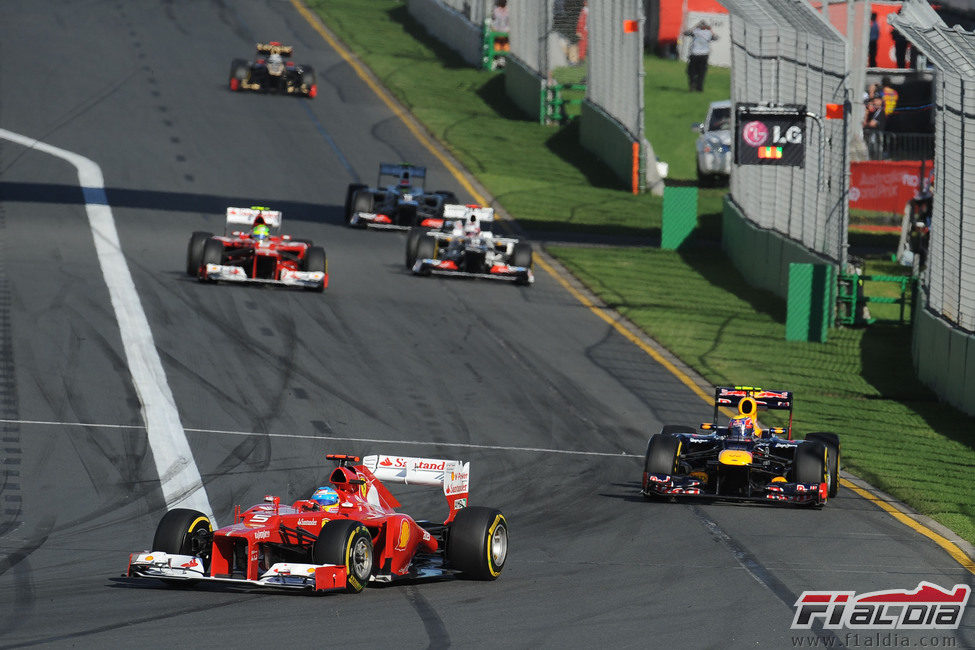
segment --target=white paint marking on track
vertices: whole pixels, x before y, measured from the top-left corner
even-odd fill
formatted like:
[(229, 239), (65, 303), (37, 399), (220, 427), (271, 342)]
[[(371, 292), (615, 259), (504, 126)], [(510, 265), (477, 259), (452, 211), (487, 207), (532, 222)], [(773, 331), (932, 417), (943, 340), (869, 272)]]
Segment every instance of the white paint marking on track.
[(107, 200), (102, 171), (96, 163), (80, 155), (1, 128), (0, 137), (15, 143), (59, 158), (73, 165), (77, 171), (96, 252), (119, 327), (124, 350), (133, 383), (141, 404), (143, 420), (161, 484), (161, 489), (167, 508), (186, 507), (202, 511), (216, 524), (205, 488), (190, 448), (151, 333), (149, 325), (121, 247), (112, 212)]
[[(449, 447), (480, 450), (527, 452), (553, 454), (621, 458), (643, 458), (642, 455), (632, 454), (621, 451), (616, 453), (578, 450), (568, 450), (548, 448), (489, 445), (469, 443), (455, 443), (447, 442), (355, 437), (324, 436), (308, 434), (294, 434), (193, 428), (187, 427), (183, 431), (194, 433), (310, 440), (320, 440), (350, 442), (366, 442), (370, 443)], [(91, 427), (140, 430), (145, 428), (137, 425), (126, 425), (30, 420), (16, 420), (0, 419), (0, 423), (17, 424), (23, 426), (35, 425), (40, 426)]]

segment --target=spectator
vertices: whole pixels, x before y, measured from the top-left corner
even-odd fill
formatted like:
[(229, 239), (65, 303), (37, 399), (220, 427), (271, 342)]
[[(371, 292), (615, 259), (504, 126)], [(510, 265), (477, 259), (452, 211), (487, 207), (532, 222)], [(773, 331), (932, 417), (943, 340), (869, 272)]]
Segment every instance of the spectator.
[(688, 59), (687, 72), (690, 91), (703, 91), (703, 84), (707, 70), (708, 60), (710, 52), (711, 42), (718, 40), (711, 28), (703, 19), (694, 28), (684, 31), (683, 35), (691, 37), (691, 42), (688, 52)]
[(576, 36), (578, 40), (578, 58), (579, 62), (585, 61), (587, 55), (588, 39), (588, 3), (584, 2), (578, 18), (576, 29)]
[(869, 32), (868, 61), (868, 67), (877, 67), (877, 54), (879, 34), (878, 14), (872, 11)]
[(882, 96), (884, 104), (884, 110), (885, 116), (890, 116), (895, 110), (899, 96), (898, 91), (894, 88), (890, 79), (888, 76), (884, 76), (881, 82)]
[(884, 103), (882, 97), (874, 96), (867, 102), (863, 124), (864, 139), (867, 145), (869, 153), (871, 159), (883, 159), (883, 138), (882, 133), (886, 123), (886, 116), (884, 112)]
[[(891, 35), (895, 48), (895, 58), (897, 68), (903, 68), (907, 67), (907, 51), (909, 46), (909, 42), (904, 35), (899, 32), (896, 28), (891, 28)], [(900, 14), (902, 10), (898, 9), (898, 17)]]

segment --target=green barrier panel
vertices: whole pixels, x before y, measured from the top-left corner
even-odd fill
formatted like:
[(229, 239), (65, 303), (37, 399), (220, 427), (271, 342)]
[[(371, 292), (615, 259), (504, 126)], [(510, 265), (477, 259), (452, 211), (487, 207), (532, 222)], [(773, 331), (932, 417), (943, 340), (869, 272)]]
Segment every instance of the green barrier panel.
[(954, 404), (959, 404), (963, 402), (965, 397), (965, 387), (966, 365), (970, 336), (960, 330), (952, 329), (949, 332), (949, 350), (947, 360), (947, 380), (945, 384), (945, 397), (948, 402)]
[(830, 310), (829, 306), (831, 275), (832, 267), (826, 264), (790, 263), (789, 268), (789, 278), (787, 304), (786, 333), (786, 341), (802, 341), (825, 342), (827, 338)]
[(966, 359), (965, 392), (961, 402), (958, 406), (964, 411), (971, 415), (975, 415), (975, 337), (969, 335), (968, 340)]
[(698, 187), (665, 187), (663, 202), (661, 249), (674, 250), (679, 248), (695, 228), (697, 224)]

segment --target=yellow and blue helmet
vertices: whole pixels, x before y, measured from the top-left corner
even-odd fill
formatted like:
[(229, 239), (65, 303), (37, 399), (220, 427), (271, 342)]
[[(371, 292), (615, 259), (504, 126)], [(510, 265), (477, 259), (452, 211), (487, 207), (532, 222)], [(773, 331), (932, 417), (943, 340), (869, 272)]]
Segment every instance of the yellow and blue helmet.
[(253, 227), (251, 233), (251, 238), (261, 240), (267, 239), (270, 235), (270, 230), (268, 226), (263, 223), (259, 223)]
[(339, 497), (336, 491), (331, 487), (327, 486), (323, 486), (316, 489), (311, 498), (314, 501), (323, 509), (336, 505), (339, 501)]

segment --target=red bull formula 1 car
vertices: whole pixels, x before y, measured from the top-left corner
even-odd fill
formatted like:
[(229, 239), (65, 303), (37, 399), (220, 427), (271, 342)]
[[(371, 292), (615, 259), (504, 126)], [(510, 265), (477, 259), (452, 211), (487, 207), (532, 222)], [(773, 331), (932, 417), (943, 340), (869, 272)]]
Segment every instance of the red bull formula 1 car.
[[(187, 256), (187, 273), (203, 282), (227, 281), (285, 285), (322, 292), (328, 285), (327, 262), (324, 248), (316, 246), (310, 241), (279, 234), (282, 213), (261, 207), (243, 208), (227, 207), (225, 235), (215, 236), (208, 232), (194, 232), (189, 242)], [(246, 231), (232, 229), (246, 225)]]
[(407, 240), (406, 265), (416, 275), (447, 275), (512, 281), (527, 286), (533, 283), (533, 252), (530, 244), (513, 238), (494, 235), (494, 208), (471, 205), (446, 205), (441, 220), (431, 220), (410, 230)]
[[(285, 506), (278, 497), (265, 496), (265, 502), (242, 511), (236, 506), (233, 524), (216, 530), (205, 514), (187, 509), (170, 510), (158, 523), (151, 550), (131, 554), (125, 575), (134, 578), (153, 578), (173, 582), (211, 581), (265, 587), (359, 593), (370, 581), (383, 582), (458, 574), (478, 580), (496, 580), (505, 566), (509, 530), (503, 513), (489, 507), (468, 507), (470, 463), (456, 461), (383, 455), (360, 458), (348, 455), (328, 455), (339, 464), (330, 475), (330, 487), (316, 489), (315, 496), (326, 490), (337, 496), (331, 506), (309, 498)], [(400, 504), (382, 481), (439, 487), (445, 495), (449, 512), (443, 523), (419, 521), (396, 511)]]
[(313, 98), (317, 95), (317, 87), (315, 73), (311, 66), (295, 63), (289, 60), (293, 53), (293, 47), (274, 41), (268, 43), (260, 43), (256, 44), (257, 58), (251, 62), (241, 59), (234, 59), (230, 68), (229, 86), (232, 91), (246, 90), (298, 95)]
[[(840, 445), (837, 434), (824, 432), (807, 434), (804, 440), (793, 440), (792, 433), (793, 392), (751, 387), (716, 387), (713, 420), (700, 426), (701, 434), (694, 426), (666, 425), (648, 440), (641, 491), (645, 497), (700, 496), (736, 500), (823, 506), (828, 498), (836, 495), (839, 481)], [(788, 426), (762, 428), (756, 419), (760, 410), (788, 411)], [(718, 425), (719, 409), (723, 407), (737, 408), (737, 412), (727, 427)]]

